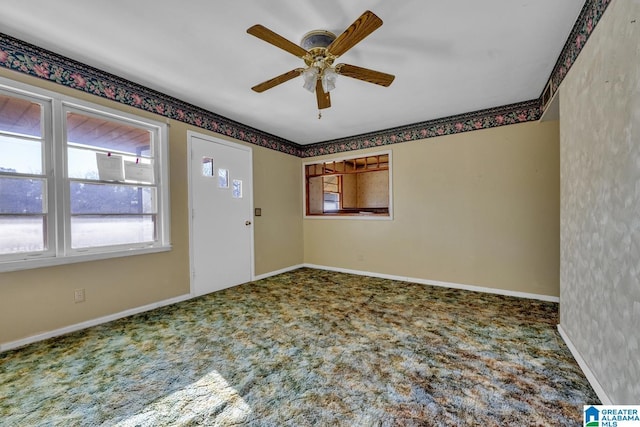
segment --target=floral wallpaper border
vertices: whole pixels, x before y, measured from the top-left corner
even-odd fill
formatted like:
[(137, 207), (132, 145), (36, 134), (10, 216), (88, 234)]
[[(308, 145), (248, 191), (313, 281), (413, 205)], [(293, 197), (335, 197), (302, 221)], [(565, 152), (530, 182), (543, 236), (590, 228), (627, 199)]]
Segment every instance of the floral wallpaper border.
[(465, 132), (530, 121), (538, 120), (541, 115), (539, 99), (529, 101), (443, 118), (365, 134), (361, 135), (333, 140), (306, 146), (302, 157), (310, 157), (381, 146)]
[(555, 65), (548, 82), (551, 82), (551, 97), (558, 89), (560, 84), (577, 58), (579, 54), (612, 0), (587, 0), (581, 11)]
[[(299, 144), (253, 128), (159, 92), (6, 35), (0, 32), (0, 66), (112, 100), (242, 141), (299, 157), (306, 157), (343, 152), (489, 128), (505, 125), (538, 120), (541, 116), (541, 98), (499, 107), (417, 123), (395, 128), (303, 146)], [(612, 0), (587, 0), (559, 57), (550, 78), (552, 94), (556, 91), (607, 7)]]

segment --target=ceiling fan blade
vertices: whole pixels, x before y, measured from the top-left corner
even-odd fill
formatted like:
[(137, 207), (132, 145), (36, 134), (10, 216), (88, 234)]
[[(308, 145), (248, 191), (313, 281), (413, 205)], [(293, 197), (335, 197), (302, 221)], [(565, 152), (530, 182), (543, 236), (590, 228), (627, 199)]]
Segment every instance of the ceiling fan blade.
[(299, 76), (303, 69), (301, 68), (297, 68), (266, 81), (259, 84), (251, 88), (253, 90), (260, 93), (292, 79)]
[(364, 81), (375, 84), (387, 87), (392, 83), (396, 76), (378, 71), (347, 64), (338, 64), (335, 68), (338, 74)]
[(247, 29), (247, 33), (248, 33), (290, 53), (301, 58), (308, 54), (306, 50), (281, 36), (265, 27), (259, 24), (257, 24)]
[(371, 11), (365, 11), (359, 18), (327, 47), (327, 52), (337, 57), (343, 54), (382, 25), (382, 20)]
[(321, 80), (317, 80), (316, 87), (316, 91), (315, 89), (317, 100), (318, 108), (319, 110), (329, 108), (331, 105), (330, 94), (325, 92), (324, 91)]

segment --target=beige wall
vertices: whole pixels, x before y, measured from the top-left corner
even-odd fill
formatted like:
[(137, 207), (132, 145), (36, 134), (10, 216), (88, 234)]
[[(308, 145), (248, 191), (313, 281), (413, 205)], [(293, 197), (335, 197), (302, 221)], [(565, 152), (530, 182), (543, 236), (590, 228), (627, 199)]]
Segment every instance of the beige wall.
[(302, 220), (303, 212), (301, 159), (293, 156), (286, 155), (261, 147), (254, 147), (254, 207), (262, 209), (262, 217), (254, 217), (255, 261), (256, 275), (268, 273), (303, 263), (303, 241)]
[[(304, 219), (305, 263), (408, 277), (456, 283), (553, 296), (559, 296), (559, 122), (528, 123), (393, 145), (393, 220), (337, 219)], [(310, 159), (316, 161), (332, 156)]]
[[(200, 129), (172, 120), (169, 122), (170, 164), (171, 232), (172, 251), (166, 252), (6, 273), (0, 273), (0, 344), (9, 342), (189, 293), (187, 141), (186, 134), (188, 129), (206, 133)], [(300, 159), (252, 145), (254, 158), (254, 206), (263, 208), (263, 215), (255, 220), (254, 236), (255, 244), (255, 273), (261, 274), (299, 264), (303, 261), (302, 252), (302, 215)], [(114, 108), (162, 121), (167, 120), (154, 115), (5, 69), (0, 69), (0, 76), (9, 78)], [(86, 302), (77, 304), (73, 300), (74, 288), (86, 288)]]
[(613, 404), (638, 404), (640, 400), (640, 367), (638, 352), (640, 343), (640, 204), (640, 1), (613, 0), (560, 87), (561, 163), (561, 295), (560, 316), (561, 326)]

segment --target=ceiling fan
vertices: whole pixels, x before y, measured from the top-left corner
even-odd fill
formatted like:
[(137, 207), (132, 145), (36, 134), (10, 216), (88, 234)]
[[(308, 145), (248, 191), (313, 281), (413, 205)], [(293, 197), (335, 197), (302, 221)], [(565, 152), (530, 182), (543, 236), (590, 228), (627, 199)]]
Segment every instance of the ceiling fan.
[(329, 31), (321, 30), (312, 31), (304, 35), (299, 46), (263, 26), (258, 24), (246, 29), (248, 33), (288, 52), (304, 60), (305, 67), (292, 70), (252, 87), (255, 92), (262, 92), (288, 81), (300, 75), (304, 77), (304, 88), (316, 94), (318, 110), (329, 108), (331, 104), (329, 92), (335, 88), (336, 75), (341, 75), (387, 87), (393, 82), (395, 76), (377, 71), (348, 64), (342, 64), (333, 65), (334, 61), (382, 25), (382, 20), (371, 11), (366, 11), (338, 37)]

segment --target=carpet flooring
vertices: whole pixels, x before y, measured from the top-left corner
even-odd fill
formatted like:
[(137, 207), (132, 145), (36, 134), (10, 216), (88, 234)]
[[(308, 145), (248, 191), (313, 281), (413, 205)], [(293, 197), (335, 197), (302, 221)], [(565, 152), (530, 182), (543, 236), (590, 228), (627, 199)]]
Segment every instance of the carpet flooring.
[(600, 402), (557, 332), (558, 304), (547, 302), (458, 290), (303, 268), (0, 354), (0, 426), (447, 426), (470, 425), (499, 426), (582, 426), (582, 405)]

